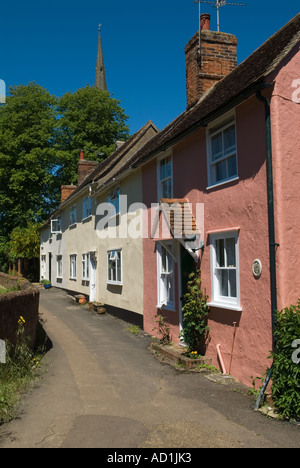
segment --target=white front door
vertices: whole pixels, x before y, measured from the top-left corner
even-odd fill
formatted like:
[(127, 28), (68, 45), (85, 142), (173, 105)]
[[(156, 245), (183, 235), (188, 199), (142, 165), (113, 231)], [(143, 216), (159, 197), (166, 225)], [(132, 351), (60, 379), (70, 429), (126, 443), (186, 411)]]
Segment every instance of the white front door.
[(89, 301), (92, 302), (96, 301), (96, 285), (97, 261), (94, 254), (92, 252), (90, 255), (90, 286)]

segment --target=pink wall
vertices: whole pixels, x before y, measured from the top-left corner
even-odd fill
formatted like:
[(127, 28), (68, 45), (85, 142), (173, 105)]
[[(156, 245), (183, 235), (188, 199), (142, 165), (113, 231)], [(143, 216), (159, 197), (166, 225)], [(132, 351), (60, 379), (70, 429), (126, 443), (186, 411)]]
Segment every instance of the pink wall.
[[(218, 368), (216, 345), (220, 343), (223, 357), (228, 370), (233, 336), (233, 322), (237, 322), (237, 331), (231, 373), (244, 383), (251, 385), (251, 376), (262, 376), (270, 362), (267, 358), (272, 347), (269, 268), (268, 237), (267, 198), (266, 186), (264, 106), (254, 96), (236, 109), (238, 144), (239, 180), (207, 191), (206, 138), (206, 130), (202, 129), (177, 146), (173, 152), (174, 199), (186, 197), (190, 203), (204, 203), (205, 221), (205, 249), (201, 259), (202, 285), (210, 297), (211, 293), (209, 231), (216, 230), (220, 231), (239, 226), (240, 288), (242, 312), (211, 308), (209, 324), (210, 328), (210, 343), (206, 354), (213, 358), (214, 363)], [(155, 242), (151, 239), (144, 239), (144, 325), (147, 332), (153, 334), (157, 297), (157, 287), (156, 256), (154, 252)], [(156, 162), (152, 161), (143, 167), (143, 188), (144, 202), (148, 205), (158, 200), (153, 200), (153, 194), (156, 194)], [(178, 341), (179, 312), (168, 313), (165, 320), (169, 319), (174, 342)], [(264, 269), (261, 276), (257, 281), (252, 274), (252, 263), (258, 257), (261, 261)]]
[[(300, 132), (299, 128), (300, 118), (300, 85), (292, 86), (295, 80), (300, 80), (300, 54), (298, 45), (289, 55), (272, 77), (275, 81), (271, 103), (272, 140), (275, 206), (276, 214), (276, 242), (280, 244), (277, 250), (278, 309), (281, 309), (297, 303), (300, 296), (300, 237), (299, 233), (300, 219), (300, 212), (299, 208), (300, 202), (299, 184), (300, 164)], [(298, 103), (292, 100), (298, 99)]]

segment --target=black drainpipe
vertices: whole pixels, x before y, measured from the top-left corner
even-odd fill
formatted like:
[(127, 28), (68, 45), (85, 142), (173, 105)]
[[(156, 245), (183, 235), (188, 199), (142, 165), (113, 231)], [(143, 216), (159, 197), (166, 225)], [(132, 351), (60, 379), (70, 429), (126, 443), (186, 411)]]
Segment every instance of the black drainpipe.
[[(274, 335), (276, 324), (277, 298), (276, 262), (276, 248), (280, 245), (275, 242), (275, 227), (274, 204), (273, 181), (272, 152), (271, 125), (270, 104), (270, 100), (261, 95), (261, 90), (256, 92), (257, 98), (265, 104), (265, 118), (266, 140), (266, 158), (267, 180), (268, 210), (269, 242), (270, 270), (271, 296), (272, 331), (273, 343), (273, 352), (276, 352), (276, 344)], [(272, 364), (262, 388), (256, 401), (254, 409), (258, 409), (262, 398), (271, 377), (273, 369), (273, 364)], [(271, 85), (265, 85), (266, 89)]]

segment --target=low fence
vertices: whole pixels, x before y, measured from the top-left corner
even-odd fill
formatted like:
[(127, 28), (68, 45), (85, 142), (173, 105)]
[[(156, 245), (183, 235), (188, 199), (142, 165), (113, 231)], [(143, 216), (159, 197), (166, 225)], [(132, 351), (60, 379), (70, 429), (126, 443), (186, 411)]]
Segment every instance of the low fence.
[(39, 290), (30, 283), (30, 282), (23, 278), (11, 276), (0, 272), (0, 285), (5, 289), (11, 289), (15, 288), (16, 290), (6, 293), (0, 294), (0, 339), (9, 341), (14, 344), (16, 340), (16, 334), (18, 327), (18, 321), (21, 315), (25, 321), (24, 326), (25, 333), (29, 338), (30, 345), (33, 349), (36, 341), (38, 322), (39, 300)]

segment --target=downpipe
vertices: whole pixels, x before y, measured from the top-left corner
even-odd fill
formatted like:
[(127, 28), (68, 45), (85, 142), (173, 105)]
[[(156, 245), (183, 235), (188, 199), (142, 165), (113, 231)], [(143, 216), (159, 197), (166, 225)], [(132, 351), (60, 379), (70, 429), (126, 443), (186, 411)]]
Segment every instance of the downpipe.
[[(275, 334), (274, 336), (276, 323), (277, 297), (276, 261), (276, 247), (280, 245), (275, 242), (275, 227), (274, 204), (273, 179), (272, 143), (271, 132), (271, 121), (270, 100), (261, 94), (261, 89), (256, 91), (256, 97), (265, 104), (265, 118), (266, 140), (266, 157), (267, 179), (268, 211), (269, 239), (270, 271), (271, 297), (272, 330), (273, 346), (273, 352), (276, 352)], [(272, 376), (273, 366), (273, 362), (256, 401), (254, 408), (255, 410), (259, 409), (261, 401)], [(269, 88), (270, 85), (265, 84), (265, 88)]]

